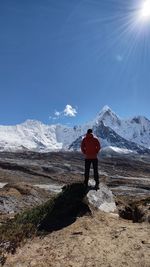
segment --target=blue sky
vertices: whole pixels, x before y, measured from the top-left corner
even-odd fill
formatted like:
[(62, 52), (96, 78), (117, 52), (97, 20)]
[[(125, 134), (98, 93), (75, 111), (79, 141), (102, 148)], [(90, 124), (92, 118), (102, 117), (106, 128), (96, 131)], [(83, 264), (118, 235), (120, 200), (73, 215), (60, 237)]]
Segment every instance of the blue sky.
[(113, 110), (120, 116), (125, 118), (140, 114), (145, 116), (150, 119), (150, 110), (149, 106), (150, 92), (150, 19), (140, 17), (143, 0), (56, 0), (0, 0), (0, 97), (0, 124), (15, 124), (20, 123), (28, 119), (36, 119), (48, 124), (55, 123), (79, 124), (91, 120), (102, 109), (104, 105), (108, 105)]

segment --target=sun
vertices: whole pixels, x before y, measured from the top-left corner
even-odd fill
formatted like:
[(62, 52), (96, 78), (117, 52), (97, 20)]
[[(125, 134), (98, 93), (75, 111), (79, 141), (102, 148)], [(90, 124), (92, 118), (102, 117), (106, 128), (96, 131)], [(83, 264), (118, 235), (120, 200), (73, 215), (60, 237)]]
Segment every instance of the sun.
[(139, 13), (141, 14), (139, 14), (141, 19), (141, 20), (145, 21), (146, 20), (150, 20), (150, 0), (146, 0), (142, 3), (141, 8)]

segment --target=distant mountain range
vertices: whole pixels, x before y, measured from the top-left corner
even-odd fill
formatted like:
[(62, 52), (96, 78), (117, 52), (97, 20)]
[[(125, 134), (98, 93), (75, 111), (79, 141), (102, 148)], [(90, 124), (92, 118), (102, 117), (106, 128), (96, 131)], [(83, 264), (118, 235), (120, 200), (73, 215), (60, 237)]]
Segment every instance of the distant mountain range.
[(81, 141), (83, 136), (85, 135), (88, 128), (92, 128), (94, 133), (100, 140), (103, 148), (108, 147), (112, 147), (122, 149), (126, 151), (134, 152), (142, 154), (150, 154), (150, 121), (145, 117), (141, 116), (137, 116), (130, 119), (122, 119), (118, 116), (107, 106), (105, 106), (96, 117), (94, 120), (86, 124), (78, 126), (70, 127), (63, 125), (58, 124), (50, 125), (46, 125), (38, 121), (32, 120), (28, 120), (21, 124), (14, 126), (0, 126), (0, 151), (8, 151), (29, 150), (33, 151), (44, 152), (60, 150), (79, 150)]

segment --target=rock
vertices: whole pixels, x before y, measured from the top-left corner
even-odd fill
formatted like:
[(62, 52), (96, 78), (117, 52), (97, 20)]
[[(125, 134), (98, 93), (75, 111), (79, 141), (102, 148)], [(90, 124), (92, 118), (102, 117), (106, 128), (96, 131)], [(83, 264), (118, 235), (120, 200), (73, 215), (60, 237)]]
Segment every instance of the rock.
[(0, 217), (2, 220), (3, 215), (8, 215), (9, 219), (12, 214), (16, 215), (15, 214), (17, 213), (24, 210), (25, 209), (33, 207), (41, 204), (48, 200), (51, 196), (51, 192), (49, 192), (41, 188), (36, 187), (32, 185), (23, 183), (9, 183), (0, 189)]
[(118, 208), (118, 212), (120, 217), (125, 218), (123, 219), (131, 220), (134, 222), (138, 222), (140, 223), (145, 222), (150, 223), (150, 197), (147, 197), (146, 199), (145, 195), (142, 199), (142, 196), (137, 197), (139, 198), (134, 198), (134, 199), (130, 197), (130, 198), (127, 196), (116, 196), (116, 204)]
[(100, 190), (91, 190), (88, 192), (86, 197), (89, 204), (89, 206), (91, 206), (105, 212), (114, 212), (118, 209), (116, 209), (116, 205), (114, 200), (112, 192), (105, 184), (101, 183), (100, 182), (99, 189)]

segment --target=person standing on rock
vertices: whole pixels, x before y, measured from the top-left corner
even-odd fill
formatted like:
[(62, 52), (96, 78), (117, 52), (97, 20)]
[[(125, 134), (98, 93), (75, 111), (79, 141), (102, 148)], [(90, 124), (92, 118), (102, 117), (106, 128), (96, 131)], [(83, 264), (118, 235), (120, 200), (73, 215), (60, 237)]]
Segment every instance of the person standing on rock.
[(97, 155), (100, 150), (101, 146), (99, 140), (95, 137), (94, 137), (92, 133), (92, 129), (88, 129), (87, 132), (86, 136), (83, 139), (81, 143), (81, 150), (82, 152), (85, 156), (85, 166), (84, 183), (87, 188), (88, 185), (89, 175), (91, 163), (92, 163), (94, 172), (95, 188), (97, 191), (99, 188), (99, 183), (98, 166), (98, 162)]

